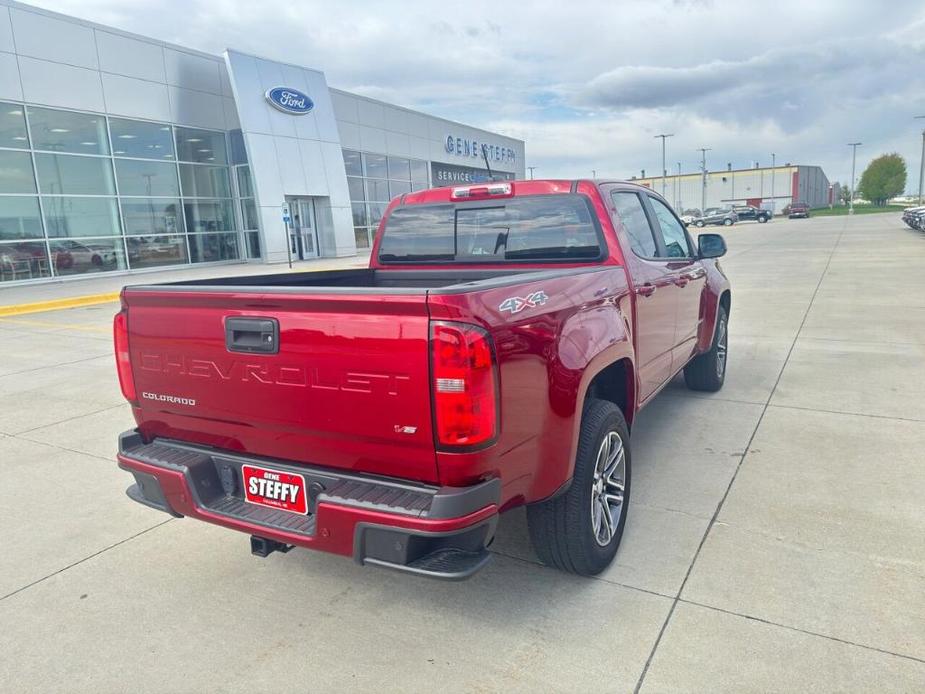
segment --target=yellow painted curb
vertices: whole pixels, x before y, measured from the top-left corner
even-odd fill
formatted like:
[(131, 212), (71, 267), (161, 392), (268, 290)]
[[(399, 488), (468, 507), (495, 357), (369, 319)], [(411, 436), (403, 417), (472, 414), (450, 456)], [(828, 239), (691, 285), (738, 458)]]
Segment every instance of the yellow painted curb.
[(11, 305), (0, 305), (0, 317), (21, 315), (58, 310), (77, 307), (113, 302), (119, 300), (119, 292), (89, 295), (37, 302)]

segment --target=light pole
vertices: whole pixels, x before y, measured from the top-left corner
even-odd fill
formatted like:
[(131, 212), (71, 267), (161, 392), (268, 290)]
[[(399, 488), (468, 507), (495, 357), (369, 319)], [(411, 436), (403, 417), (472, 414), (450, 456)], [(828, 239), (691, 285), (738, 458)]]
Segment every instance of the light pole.
[(775, 187), (775, 174), (776, 158), (776, 154), (772, 152), (771, 155), (772, 159), (771, 178), (771, 205), (772, 217), (774, 213), (776, 208)]
[(528, 166), (527, 169), (529, 170), (530, 174), (530, 180), (534, 180), (534, 169), (538, 167), (534, 166)]
[(701, 212), (702, 214), (705, 208), (707, 180), (706, 175), (705, 155), (706, 151), (711, 151), (712, 148), (700, 148), (696, 151), (700, 151), (702, 155), (701, 167), (702, 175), (702, 197)]
[(666, 164), (666, 139), (673, 136), (673, 134), (660, 134), (653, 137), (657, 139), (661, 137), (662, 143), (662, 188), (661, 192), (663, 197), (665, 196), (666, 188), (666, 177), (667, 173)]
[(682, 211), (681, 188), (681, 162), (677, 162), (677, 166), (678, 172), (676, 182), (677, 180), (677, 192), (676, 196), (677, 204), (677, 208), (676, 208), (679, 213)]
[(854, 195), (856, 155), (856, 148), (864, 143), (858, 142), (853, 143), (848, 143), (848, 146), (851, 146), (853, 150), (852, 159), (852, 169), (850, 185), (849, 206), (849, 215), (853, 215), (853, 203)]
[(596, 170), (594, 169), (592, 169), (592, 179), (596, 179)]
[[(925, 179), (925, 129), (922, 130), (922, 151), (920, 163), (920, 174), (918, 196), (919, 205), (923, 205), (923, 179)], [(925, 119), (925, 115), (914, 116), (914, 119)]]

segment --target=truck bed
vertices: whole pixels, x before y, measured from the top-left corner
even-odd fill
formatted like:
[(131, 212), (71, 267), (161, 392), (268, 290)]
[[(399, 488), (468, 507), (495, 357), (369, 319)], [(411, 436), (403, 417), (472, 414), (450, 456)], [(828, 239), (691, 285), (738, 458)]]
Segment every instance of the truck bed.
[(238, 276), (181, 281), (154, 285), (137, 285), (126, 287), (127, 291), (142, 290), (173, 291), (218, 291), (230, 289), (268, 293), (293, 293), (311, 289), (326, 294), (356, 293), (423, 294), (431, 290), (440, 290), (441, 294), (457, 293), (499, 287), (513, 284), (598, 270), (600, 267), (568, 268), (548, 270), (518, 269), (508, 265), (503, 268), (493, 269), (412, 270), (389, 269), (385, 270), (364, 269)]

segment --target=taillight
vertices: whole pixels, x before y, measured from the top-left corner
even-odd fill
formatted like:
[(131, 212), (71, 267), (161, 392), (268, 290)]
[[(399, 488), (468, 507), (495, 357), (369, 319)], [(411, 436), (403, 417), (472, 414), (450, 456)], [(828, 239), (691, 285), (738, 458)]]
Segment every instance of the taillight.
[(121, 389), (125, 398), (132, 402), (136, 401), (136, 392), (131, 368), (128, 339), (127, 313), (123, 310), (115, 315), (113, 327), (115, 355), (118, 375)]
[(491, 340), (487, 333), (476, 326), (454, 323), (433, 323), (431, 329), (432, 369), (437, 444), (448, 446), (469, 446), (487, 443), (496, 437), (498, 428), (497, 377)]

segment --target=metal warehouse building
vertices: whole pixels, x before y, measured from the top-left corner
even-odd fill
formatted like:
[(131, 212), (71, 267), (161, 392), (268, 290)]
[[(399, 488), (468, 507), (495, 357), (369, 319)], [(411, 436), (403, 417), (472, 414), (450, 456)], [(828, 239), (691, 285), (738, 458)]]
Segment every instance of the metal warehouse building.
[(751, 205), (779, 213), (793, 202), (804, 202), (814, 208), (826, 206), (837, 200), (837, 191), (832, 191), (829, 181), (820, 166), (793, 165), (787, 164), (782, 166), (742, 169), (734, 169), (730, 166), (720, 171), (708, 171), (705, 178), (701, 172), (666, 176), (663, 192), (661, 177), (644, 177), (633, 180), (663, 194), (679, 212), (691, 208), (701, 209), (734, 205)]
[(414, 189), (485, 179), (485, 169), (480, 154), (484, 145), (494, 173), (511, 178), (524, 176), (524, 142), (328, 87), (323, 72), (227, 50), (222, 56), (206, 54), (14, 2), (0, 0), (0, 284), (35, 282), (61, 277), (221, 262), (268, 262), (351, 255), (366, 247), (389, 199)]

